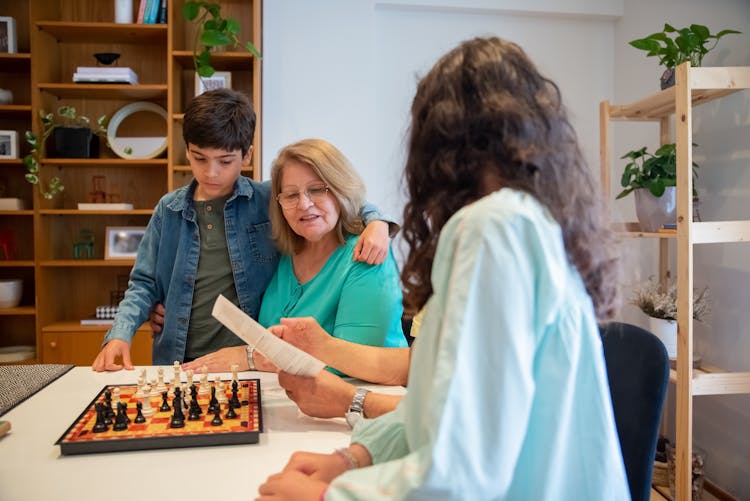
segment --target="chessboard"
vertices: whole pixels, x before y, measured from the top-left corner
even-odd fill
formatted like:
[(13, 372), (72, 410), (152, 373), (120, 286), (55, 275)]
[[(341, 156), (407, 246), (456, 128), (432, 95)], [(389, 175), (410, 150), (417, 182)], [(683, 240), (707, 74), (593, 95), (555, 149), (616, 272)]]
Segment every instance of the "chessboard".
[[(177, 393), (183, 403), (178, 412), (176, 407), (179, 403), (173, 392), (165, 391), (160, 395), (152, 393), (147, 397), (149, 401), (147, 406), (137, 385), (106, 385), (57, 441), (63, 455), (169, 448), (258, 443), (262, 422), (259, 379), (237, 380), (236, 390), (232, 390), (231, 381), (220, 385), (214, 384), (211, 393), (197, 391), (194, 384), (185, 399), (178, 386)], [(119, 401), (116, 412), (112, 404), (113, 393)], [(222, 394), (216, 399), (215, 386), (220, 386)], [(208, 408), (212, 404), (218, 406), (218, 410)]]

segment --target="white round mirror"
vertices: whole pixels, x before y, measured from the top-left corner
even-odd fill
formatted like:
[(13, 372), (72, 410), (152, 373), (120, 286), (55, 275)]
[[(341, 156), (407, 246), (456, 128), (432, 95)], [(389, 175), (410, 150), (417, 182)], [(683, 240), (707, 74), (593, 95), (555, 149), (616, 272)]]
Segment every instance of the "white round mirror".
[(118, 157), (128, 159), (148, 159), (157, 157), (164, 152), (167, 146), (167, 112), (159, 105), (149, 102), (135, 102), (127, 105), (118, 110), (112, 117), (107, 128), (107, 137), (111, 148)]

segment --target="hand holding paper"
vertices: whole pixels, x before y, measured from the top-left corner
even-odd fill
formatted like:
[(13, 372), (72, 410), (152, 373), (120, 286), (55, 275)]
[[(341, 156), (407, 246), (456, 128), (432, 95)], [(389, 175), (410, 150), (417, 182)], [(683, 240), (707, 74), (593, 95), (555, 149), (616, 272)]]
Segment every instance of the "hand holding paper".
[(271, 332), (264, 328), (223, 296), (219, 295), (212, 311), (212, 315), (235, 334), (272, 362), (280, 369), (291, 374), (310, 377), (314, 377), (326, 366), (323, 362), (303, 351), (275, 336)]

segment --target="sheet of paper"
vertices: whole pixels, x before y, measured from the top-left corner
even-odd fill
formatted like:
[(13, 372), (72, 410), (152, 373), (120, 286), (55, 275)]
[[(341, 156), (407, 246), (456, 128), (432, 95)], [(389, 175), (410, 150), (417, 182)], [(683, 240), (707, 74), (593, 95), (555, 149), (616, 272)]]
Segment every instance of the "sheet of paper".
[(239, 337), (276, 365), (280, 369), (291, 374), (314, 377), (326, 366), (323, 362), (274, 335), (255, 321), (223, 296), (219, 294), (212, 311), (212, 315)]

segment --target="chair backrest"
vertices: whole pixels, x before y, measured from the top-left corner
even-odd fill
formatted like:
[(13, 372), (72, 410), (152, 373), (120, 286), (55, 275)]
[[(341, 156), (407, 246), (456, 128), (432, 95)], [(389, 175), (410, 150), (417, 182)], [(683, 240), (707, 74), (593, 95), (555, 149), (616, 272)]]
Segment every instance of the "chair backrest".
[(662, 408), (669, 380), (669, 358), (665, 347), (657, 337), (645, 329), (625, 323), (612, 322), (600, 328), (615, 419), (630, 490), (633, 501), (649, 500), (654, 459)]

